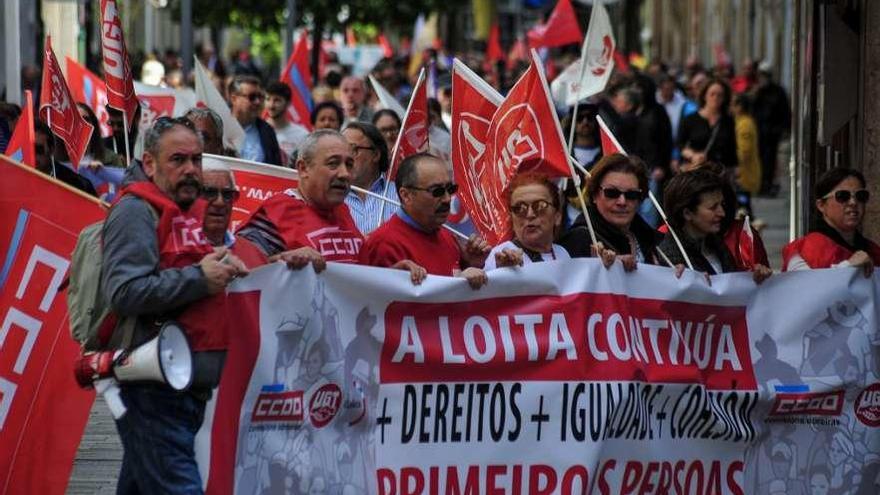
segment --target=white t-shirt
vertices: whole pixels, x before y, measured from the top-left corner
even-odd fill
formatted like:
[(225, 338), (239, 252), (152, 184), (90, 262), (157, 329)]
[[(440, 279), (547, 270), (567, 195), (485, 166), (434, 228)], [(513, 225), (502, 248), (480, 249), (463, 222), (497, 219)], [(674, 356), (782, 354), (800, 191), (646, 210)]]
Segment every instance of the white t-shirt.
[(297, 124), (291, 123), (280, 129), (275, 129), (276, 136), (278, 143), (283, 155), (283, 163), (288, 164), (291, 157), (301, 142), (307, 137), (309, 133), (307, 129)]
[[(521, 250), (511, 241), (506, 241), (494, 247), (490, 252), (485, 263), (484, 270), (492, 270), (497, 268), (495, 258), (495, 254), (498, 253), (507, 248)], [(562, 245), (552, 244), (552, 251), (547, 253), (541, 253), (543, 261), (564, 260), (571, 259), (569, 254)], [(523, 254), (523, 264), (526, 265), (532, 263), (531, 259), (527, 255)]]

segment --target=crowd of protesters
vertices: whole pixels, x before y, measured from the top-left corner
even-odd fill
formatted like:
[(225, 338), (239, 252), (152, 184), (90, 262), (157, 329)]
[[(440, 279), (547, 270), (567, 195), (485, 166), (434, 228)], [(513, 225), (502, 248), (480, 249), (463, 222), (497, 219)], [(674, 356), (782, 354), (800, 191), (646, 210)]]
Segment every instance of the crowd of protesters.
[[(137, 318), (140, 342), (150, 333), (159, 313), (191, 309), (205, 301), (224, 307), (214, 299), (234, 278), (267, 261), (281, 260), (297, 270), (311, 264), (318, 272), (330, 261), (406, 269), (416, 285), (429, 275), (461, 276), (476, 290), (488, 282), (488, 269), (581, 257), (598, 257), (606, 267), (619, 261), (628, 272), (642, 263), (672, 266), (679, 277), (687, 265), (708, 275), (749, 270), (758, 284), (772, 274), (758, 234), (750, 258), (739, 249), (752, 194), (775, 195), (778, 146), (789, 128), (789, 103), (783, 89), (773, 80), (771, 68), (746, 61), (734, 76), (729, 66), (709, 70), (694, 62), (678, 70), (660, 63), (616, 71), (605, 92), (579, 104), (571, 155), (592, 175), (585, 183), (586, 206), (581, 204), (574, 186), (532, 172), (513, 178), (506, 197), (514, 238), (494, 247), (476, 235), (460, 240), (444, 228), (458, 187), (450, 163), (451, 66), (441, 52), (429, 51), (425, 62), (439, 69), (429, 104), (431, 150), (405, 158), (394, 181), (385, 176), (402, 121), (396, 113), (383, 109), (363, 77), (352, 75), (330, 54), (312, 92), (311, 131), (284, 118), (292, 93), (287, 85), (266, 78), (245, 50), (225, 64), (208, 48), (200, 53), (246, 136), (238, 152), (222, 147), (223, 123), (214, 111), (197, 108), (178, 119), (161, 118), (145, 131), (144, 153), (127, 166), (125, 186), (105, 225), (106, 268), (103, 273), (106, 296), (120, 314)], [(186, 404), (187, 414), (172, 417), (162, 404), (178, 403), (178, 393), (159, 386), (125, 384), (122, 396), (133, 413), (118, 424), (126, 451), (120, 483), (146, 491), (159, 490), (168, 484), (201, 486), (194, 460), (184, 454), (171, 472), (159, 470), (160, 456), (189, 452), (212, 386), (216, 383), (229, 335), (218, 330), (191, 336), (199, 353), (196, 374), (208, 376)], [(878, 247), (858, 234), (869, 197), (860, 174), (839, 174), (820, 181), (815, 202), (824, 219), (821, 229), (787, 248), (786, 257), (796, 268), (844, 265), (860, 266), (868, 273), (880, 259)], [(229, 170), (202, 172), (201, 155), (209, 152), (298, 169), (299, 187), (267, 199), (237, 233), (227, 232), (230, 212), (238, 194)], [(95, 187), (72, 167), (63, 147), (44, 123), (36, 124), (36, 169), (94, 195)], [(392, 94), (405, 103), (414, 83), (403, 59), (382, 59), (371, 73)], [(121, 127), (113, 124), (114, 134), (105, 142), (95, 135), (89, 145), (84, 168), (123, 167)], [(205, 240), (187, 252), (167, 252), (173, 214), (204, 223)], [(178, 88), (185, 83), (173, 52), (160, 61), (153, 57), (140, 65), (144, 81)], [(488, 65), (465, 59), (503, 93), (513, 84), (524, 64)], [(602, 155), (597, 116), (601, 116), (630, 155)], [(13, 104), (0, 105), (0, 147), (4, 147), (20, 111)], [(380, 220), (381, 199), (351, 189), (352, 184), (377, 195), (388, 189), (401, 206), (387, 206)], [(161, 435), (169, 448), (140, 459), (149, 435)], [(162, 433), (142, 427), (155, 419), (174, 422), (179, 431)], [(670, 225), (661, 225), (648, 193), (664, 203)], [(575, 113), (569, 108), (558, 108), (563, 126), (570, 125)], [(84, 117), (96, 126), (97, 118), (86, 105), (78, 105)], [(332, 251), (316, 249), (323, 238)]]

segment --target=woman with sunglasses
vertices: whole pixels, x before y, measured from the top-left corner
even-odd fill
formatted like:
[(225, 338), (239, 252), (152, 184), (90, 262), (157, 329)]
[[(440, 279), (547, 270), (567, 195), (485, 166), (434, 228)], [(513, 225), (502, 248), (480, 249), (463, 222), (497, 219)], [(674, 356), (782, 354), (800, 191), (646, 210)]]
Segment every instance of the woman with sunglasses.
[[(686, 254), (694, 269), (712, 275), (741, 271), (733, 255), (723, 240), (723, 228), (726, 216), (725, 207), (725, 179), (706, 166), (697, 169), (681, 173), (675, 176), (667, 183), (664, 195), (664, 203), (670, 226), (676, 231)], [(671, 235), (667, 235), (659, 246), (664, 261), (677, 269), (677, 277), (681, 274), (686, 262), (684, 255)], [(756, 263), (751, 270), (756, 283), (761, 283), (772, 274), (772, 270), (760, 263)]]
[(489, 270), (505, 266), (517, 266), (536, 262), (571, 259), (568, 253), (562, 246), (553, 243), (557, 230), (562, 222), (562, 213), (560, 207), (560, 195), (558, 187), (547, 176), (533, 172), (527, 172), (518, 175), (512, 180), (507, 190), (508, 209), (513, 232), (513, 239), (495, 246), (489, 253), (484, 269)]
[[(587, 186), (588, 211), (597, 239), (607, 252), (600, 254), (605, 262), (607, 256), (615, 254), (622, 262), (627, 271), (635, 270), (637, 263), (655, 264), (655, 250), (659, 235), (637, 214), (641, 203), (647, 197), (648, 181), (645, 164), (637, 157), (614, 153), (604, 157), (595, 165)], [(585, 218), (582, 213), (575, 221), (571, 228), (562, 235), (559, 242), (573, 258), (593, 256), (592, 242)]]
[(880, 262), (880, 246), (861, 235), (861, 228), (870, 195), (863, 175), (854, 169), (836, 168), (828, 171), (819, 179), (815, 186), (816, 206), (821, 215), (816, 222), (816, 227), (807, 235), (792, 242), (783, 248), (783, 270), (787, 271), (836, 267), (841, 266), (852, 266), (862, 268), (866, 276), (870, 276), (874, 266)]

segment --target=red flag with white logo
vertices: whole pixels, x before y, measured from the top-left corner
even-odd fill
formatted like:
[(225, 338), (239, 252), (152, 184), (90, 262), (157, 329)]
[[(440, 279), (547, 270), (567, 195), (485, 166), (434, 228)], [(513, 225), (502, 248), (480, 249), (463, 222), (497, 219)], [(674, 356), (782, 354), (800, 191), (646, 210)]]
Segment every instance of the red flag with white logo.
[(101, 33), (104, 75), (107, 85), (107, 91), (108, 105), (125, 113), (130, 130), (139, 103), (135, 93), (132, 74), (117, 5), (115, 0), (101, 0)]
[(478, 232), (492, 245), (500, 243), (507, 233), (506, 211), (503, 204), (488, 199), (498, 196), (485, 194), (494, 186), (485, 167), (489, 162), (485, 160), (486, 140), (491, 120), (503, 98), (497, 91), (468, 68), (456, 58), (453, 63), (452, 80), (452, 123), (451, 127), (452, 155), (451, 159), (455, 178), (459, 186), (458, 195)]
[(109, 125), (109, 115), (107, 111), (108, 96), (105, 82), (99, 77), (70, 57), (66, 57), (67, 78), (71, 94), (75, 101), (84, 103), (90, 107), (98, 119), (101, 135), (105, 137), (112, 135), (112, 130)]
[(30, 90), (25, 90), (25, 104), (6, 148), (3, 153), (14, 160), (30, 166), (36, 166), (35, 143), (35, 131), (32, 98), (32, 94)]
[(80, 345), (70, 337), (67, 318), (66, 292), (62, 284), (69, 271), (72, 252), (80, 230), (87, 225), (103, 219), (106, 213), (99, 201), (29, 167), (22, 166), (0, 156), (0, 237), (3, 241), (0, 254), (5, 261), (0, 274), (0, 315), (4, 315), (1, 329), (0, 378), (0, 492), (22, 494), (61, 494), (65, 493), (79, 443), (86, 426), (95, 395), (93, 391), (83, 390), (76, 384), (72, 364), (80, 352)]
[(581, 42), (583, 35), (573, 7), (570, 0), (559, 0), (547, 21), (529, 30), (527, 34), (529, 48), (550, 47), (556, 47)]
[(93, 131), (92, 126), (85, 121), (78, 111), (53, 50), (51, 46), (51, 38), (47, 36), (44, 51), (44, 62), (39, 109), (41, 118), (50, 126), (54, 134), (64, 142), (70, 161), (76, 169), (87, 148)]
[(407, 108), (392, 156), (388, 174), (389, 180), (394, 180), (400, 163), (407, 157), (417, 153), (428, 151), (429, 145), (428, 136), (429, 128), (427, 102), (427, 86), (425, 82), (425, 72), (422, 68)]

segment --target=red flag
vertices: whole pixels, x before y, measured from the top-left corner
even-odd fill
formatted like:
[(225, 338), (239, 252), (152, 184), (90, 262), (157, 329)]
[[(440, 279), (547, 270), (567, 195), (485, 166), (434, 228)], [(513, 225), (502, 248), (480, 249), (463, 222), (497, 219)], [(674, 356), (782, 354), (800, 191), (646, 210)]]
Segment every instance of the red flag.
[(382, 49), (383, 53), (383, 57), (390, 58), (394, 56), (394, 51), (392, 46), (387, 38), (384, 33), (380, 33), (377, 37), (378, 43)]
[(504, 170), (503, 185), (515, 174), (522, 171), (537, 171), (554, 177), (568, 177), (570, 173), (565, 143), (539, 57), (533, 49), (530, 66), (513, 87), (492, 118), (487, 137), (487, 156), (491, 165), (500, 170)]
[(738, 248), (738, 252), (741, 263), (744, 267), (750, 270), (754, 268), (755, 262), (755, 241), (753, 232), (750, 225), (750, 220), (748, 216), (746, 216), (743, 222), (741, 235), (739, 237)]
[(66, 57), (67, 74), (70, 91), (75, 101), (86, 103), (95, 113), (99, 123), (101, 136), (112, 136), (112, 130), (109, 125), (109, 115), (107, 111), (108, 96), (105, 82), (96, 75), (70, 57)]
[(287, 112), (289, 120), (306, 128), (312, 130), (310, 117), (313, 106), (311, 95), (312, 83), (312, 78), (309, 61), (308, 33), (304, 31), (297, 42), (284, 70), (281, 76), (280, 81), (288, 85), (292, 93), (289, 107)]
[(36, 166), (35, 145), (35, 133), (33, 109), (32, 94), (30, 90), (25, 90), (25, 104), (21, 114), (4, 153), (14, 160), (32, 166)]
[(489, 36), (487, 42), (486, 58), (487, 62), (492, 63), (497, 61), (504, 60), (504, 53), (500, 43), (500, 29), (498, 23), (493, 23), (490, 29)]
[(597, 120), (600, 130), (600, 138), (602, 150), (602, 154), (606, 156), (617, 153), (625, 155), (627, 154), (605, 123), (601, 116), (597, 116)]
[(550, 47), (555, 47), (582, 42), (583, 35), (570, 0), (559, 0), (549, 18), (545, 23), (534, 27), (527, 32), (529, 48)]
[(393, 152), (388, 173), (389, 180), (394, 180), (398, 168), (403, 159), (416, 153), (428, 151), (429, 144), (428, 139), (429, 126), (427, 104), (427, 86), (425, 82), (425, 72), (422, 68), (408, 105)]
[(0, 354), (3, 383), (0, 399), (0, 485), (8, 493), (64, 494), (76, 454), (94, 399), (94, 392), (80, 389), (75, 381), (71, 366), (80, 351), (80, 345), (70, 337), (67, 320), (66, 292), (60, 288), (70, 266), (70, 259), (78, 234), (83, 227), (104, 218), (105, 212), (98, 201), (33, 169), (0, 158), (0, 239), (4, 239), (2, 258), (6, 261), (0, 273), (0, 315), (4, 315), (3, 332), (3, 350)]
[(614, 48), (613, 55), (615, 65), (615, 69), (623, 73), (627, 74), (631, 72), (629, 63), (625, 56), (618, 50)]
[(452, 122), (451, 126), (452, 154), (451, 159), (455, 178), (459, 186), (458, 195), (478, 232), (490, 245), (496, 245), (504, 240), (507, 233), (507, 222), (504, 204), (493, 200), (499, 196), (485, 193), (492, 190), (495, 182), (487, 171), (485, 156), (487, 136), (491, 119), (504, 98), (487, 83), (469, 69), (456, 58), (453, 63), (452, 80)]
[(92, 126), (83, 119), (76, 108), (74, 102), (59, 65), (51, 46), (51, 38), (47, 36), (44, 51), (44, 64), (39, 109), (40, 115), (51, 128), (54, 134), (64, 142), (68, 155), (73, 167), (78, 168), (79, 163), (89, 143), (93, 130)]
[(117, 5), (115, 0), (101, 0), (101, 32), (104, 74), (107, 85), (107, 91), (108, 105), (125, 113), (130, 130), (139, 103), (135, 93), (132, 74)]
[(515, 68), (518, 61), (528, 59), (528, 47), (525, 41), (521, 38), (516, 40), (508, 53), (507, 60), (507, 69), (511, 70)]

